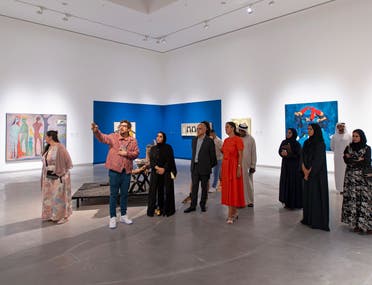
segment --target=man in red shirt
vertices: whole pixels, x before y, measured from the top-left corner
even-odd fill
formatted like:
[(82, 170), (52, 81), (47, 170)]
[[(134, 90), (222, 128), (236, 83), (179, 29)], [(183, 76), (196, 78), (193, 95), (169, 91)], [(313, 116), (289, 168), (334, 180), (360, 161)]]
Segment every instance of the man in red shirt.
[(119, 132), (108, 134), (104, 134), (100, 132), (97, 125), (93, 122), (91, 128), (96, 138), (101, 142), (109, 145), (109, 151), (106, 160), (105, 166), (109, 171), (110, 195), (110, 219), (109, 226), (111, 229), (116, 228), (116, 205), (117, 197), (120, 188), (120, 205), (121, 213), (120, 222), (128, 224), (134, 223), (127, 217), (127, 209), (128, 191), (130, 184), (132, 168), (133, 168), (133, 160), (137, 158), (139, 154), (139, 148), (136, 139), (130, 136), (129, 133), (131, 129), (131, 123), (126, 120), (120, 121)]

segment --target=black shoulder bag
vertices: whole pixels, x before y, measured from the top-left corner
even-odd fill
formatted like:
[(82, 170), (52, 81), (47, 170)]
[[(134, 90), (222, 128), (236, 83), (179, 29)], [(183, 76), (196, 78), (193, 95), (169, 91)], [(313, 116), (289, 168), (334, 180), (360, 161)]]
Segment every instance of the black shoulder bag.
[[(59, 179), (60, 177), (51, 170), (47, 170), (46, 177), (46, 178), (50, 179), (55, 180)], [(47, 156), (48, 155), (45, 155), (45, 159), (46, 167), (48, 167)]]

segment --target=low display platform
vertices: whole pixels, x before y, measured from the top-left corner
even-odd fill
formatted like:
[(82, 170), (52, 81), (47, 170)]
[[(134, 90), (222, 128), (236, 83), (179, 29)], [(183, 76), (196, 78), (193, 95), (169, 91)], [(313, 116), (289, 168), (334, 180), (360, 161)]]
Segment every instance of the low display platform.
[[(110, 189), (109, 184), (105, 182), (101, 183), (97, 182), (91, 183), (85, 183), (76, 191), (72, 197), (73, 200), (76, 200), (76, 207), (79, 208), (80, 206), (80, 202), (85, 199), (92, 198), (109, 198), (110, 194)], [(129, 195), (128, 199), (128, 203), (133, 202), (147, 201), (147, 199), (149, 188), (149, 178), (147, 172), (142, 172), (140, 173), (132, 174), (131, 182), (128, 193)], [(118, 201), (120, 197), (120, 193), (118, 194)]]

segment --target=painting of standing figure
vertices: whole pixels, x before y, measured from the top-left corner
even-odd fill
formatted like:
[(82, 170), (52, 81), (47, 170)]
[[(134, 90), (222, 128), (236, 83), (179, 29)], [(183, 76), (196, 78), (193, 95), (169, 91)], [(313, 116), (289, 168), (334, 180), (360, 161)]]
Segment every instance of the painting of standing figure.
[(331, 137), (334, 133), (334, 127), (338, 121), (338, 106), (337, 101), (329, 101), (325, 102), (302, 103), (294, 104), (289, 104), (285, 105), (285, 125), (286, 129), (292, 128), (296, 129), (298, 135), (297, 139), (302, 146), (304, 142), (308, 137), (307, 130), (308, 125), (313, 123), (317, 123), (321, 128), (325, 144), (326, 144), (326, 150), (330, 151), (330, 143)]
[(61, 143), (66, 146), (66, 123), (67, 117), (66, 115), (44, 114), (24, 114), (6, 113), (6, 161), (14, 161), (34, 159), (40, 159), (45, 143), (45, 135), (47, 131), (52, 130), (58, 131), (58, 136)]

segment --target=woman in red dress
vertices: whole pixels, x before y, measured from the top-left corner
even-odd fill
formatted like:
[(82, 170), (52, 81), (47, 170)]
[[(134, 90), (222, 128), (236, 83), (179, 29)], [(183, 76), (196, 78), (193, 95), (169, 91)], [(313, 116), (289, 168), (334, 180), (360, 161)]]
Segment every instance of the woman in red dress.
[(222, 148), (223, 157), (221, 173), (221, 186), (222, 192), (221, 199), (221, 203), (228, 206), (228, 217), (226, 223), (233, 224), (238, 217), (237, 207), (245, 207), (244, 190), (243, 185), (242, 166), (241, 168), (242, 160), (242, 156), (244, 145), (242, 140), (236, 130), (236, 126), (234, 122), (227, 122), (225, 126), (225, 130), (228, 137), (224, 141)]

